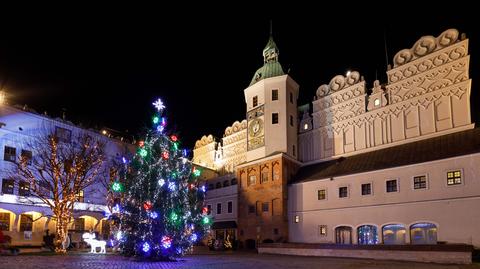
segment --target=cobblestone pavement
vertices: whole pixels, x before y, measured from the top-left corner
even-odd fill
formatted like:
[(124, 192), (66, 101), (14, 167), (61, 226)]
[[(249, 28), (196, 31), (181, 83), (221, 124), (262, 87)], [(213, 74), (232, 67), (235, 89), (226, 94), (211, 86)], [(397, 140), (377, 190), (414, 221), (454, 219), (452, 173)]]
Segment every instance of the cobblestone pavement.
[(0, 256), (0, 268), (17, 269), (37, 268), (40, 269), (62, 268), (109, 269), (118, 269), (122, 268), (143, 269), (157, 268), (162, 269), (255, 269), (278, 269), (289, 268), (299, 269), (303, 268), (314, 269), (318, 268), (339, 269), (391, 268), (396, 269), (425, 269), (429, 268), (436, 269), (454, 269), (458, 268), (467, 269), (480, 268), (479, 264), (473, 265), (447, 265), (429, 264), (406, 262), (378, 261), (357, 259), (306, 257), (271, 255), (261, 255), (250, 253), (237, 253), (235, 254), (213, 255), (195, 255), (182, 258), (176, 262), (139, 262), (113, 254), (102, 255), (86, 254), (72, 254), (65, 256), (41, 256), (29, 255), (7, 256)]

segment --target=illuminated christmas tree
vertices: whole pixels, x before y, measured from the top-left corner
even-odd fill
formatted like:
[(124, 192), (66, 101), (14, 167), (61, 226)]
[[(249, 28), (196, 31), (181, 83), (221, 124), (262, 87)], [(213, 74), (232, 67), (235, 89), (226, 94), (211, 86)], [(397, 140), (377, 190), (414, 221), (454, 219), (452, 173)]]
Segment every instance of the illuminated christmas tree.
[(157, 259), (170, 259), (182, 255), (188, 251), (196, 241), (201, 239), (204, 233), (209, 227), (211, 220), (207, 215), (207, 209), (202, 206), (205, 193), (205, 187), (200, 185), (198, 178), (200, 170), (196, 169), (187, 158), (187, 150), (180, 150), (180, 142), (175, 134), (168, 133), (166, 127), (167, 121), (163, 114), (165, 107), (160, 99), (153, 103), (157, 110), (156, 114), (152, 117), (153, 129), (146, 134), (145, 140), (140, 142), (136, 154), (132, 160), (127, 160), (128, 171), (121, 183), (112, 185), (115, 190), (124, 192), (121, 204), (119, 205), (120, 227), (115, 237), (120, 240), (120, 245), (125, 255)]

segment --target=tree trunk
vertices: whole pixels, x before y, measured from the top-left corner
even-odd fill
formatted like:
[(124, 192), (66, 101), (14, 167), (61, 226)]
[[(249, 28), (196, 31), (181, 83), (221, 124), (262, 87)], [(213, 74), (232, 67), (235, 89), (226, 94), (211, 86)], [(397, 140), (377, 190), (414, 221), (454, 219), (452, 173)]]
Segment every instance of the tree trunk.
[(56, 248), (55, 247), (55, 252), (60, 253), (66, 253), (68, 247), (66, 243), (67, 242), (68, 232), (68, 223), (69, 219), (61, 216), (57, 216), (57, 220), (56, 227), (57, 235), (55, 244)]

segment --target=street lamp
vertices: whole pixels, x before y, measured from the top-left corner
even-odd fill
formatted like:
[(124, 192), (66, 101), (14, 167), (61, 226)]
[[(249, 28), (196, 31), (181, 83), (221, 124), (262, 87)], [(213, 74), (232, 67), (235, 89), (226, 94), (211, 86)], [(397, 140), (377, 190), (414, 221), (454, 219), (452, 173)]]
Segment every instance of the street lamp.
[(4, 91), (0, 91), (0, 105), (4, 104), (6, 100), (5, 101), (6, 97), (5, 99), (5, 93)]

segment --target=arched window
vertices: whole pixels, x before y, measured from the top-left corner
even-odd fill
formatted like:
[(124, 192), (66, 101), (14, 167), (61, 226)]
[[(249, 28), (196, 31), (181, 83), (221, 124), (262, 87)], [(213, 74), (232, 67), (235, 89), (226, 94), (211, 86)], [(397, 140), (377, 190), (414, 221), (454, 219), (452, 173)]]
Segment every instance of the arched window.
[(387, 245), (396, 245), (405, 244), (406, 242), (406, 230), (403, 224), (390, 224), (388, 225), (383, 226), (382, 230), (383, 238), (383, 243)]
[(230, 182), (227, 180), (226, 179), (223, 183), (223, 187), (227, 187), (230, 186)]
[(410, 230), (411, 244), (436, 244), (437, 242), (437, 228), (435, 224), (431, 223), (423, 222), (425, 223), (417, 223), (410, 226)]
[(347, 226), (340, 226), (335, 229), (336, 239), (336, 243), (339, 244), (352, 244), (352, 228)]
[(234, 177), (231, 181), (231, 185), (236, 185), (237, 183), (237, 179), (235, 178)]
[(215, 188), (217, 188), (217, 189), (222, 187), (222, 186), (221, 182), (217, 182)]
[(358, 244), (364, 245), (377, 244), (378, 244), (378, 240), (377, 227), (373, 225), (363, 225), (358, 227), (357, 231), (358, 239)]

